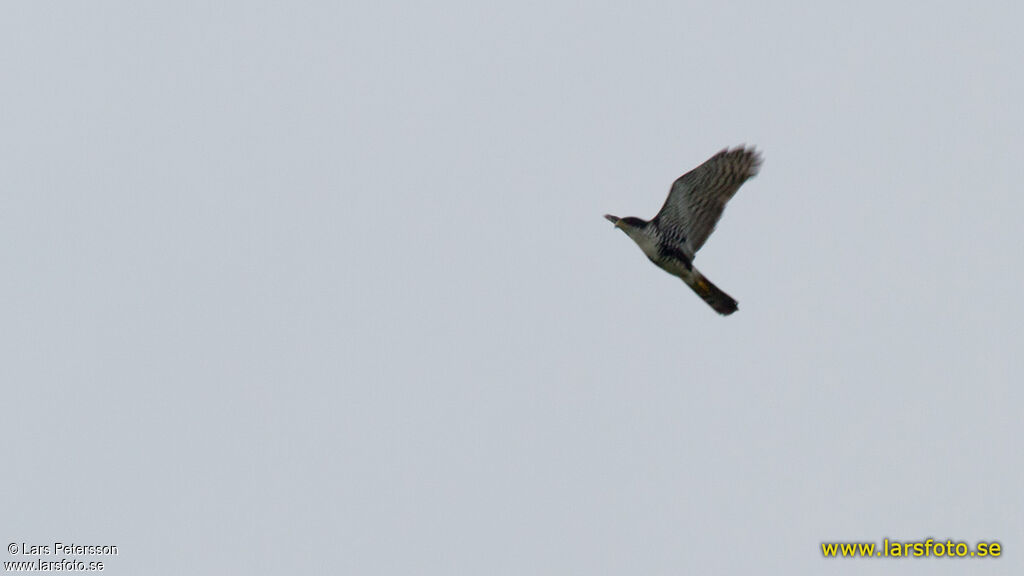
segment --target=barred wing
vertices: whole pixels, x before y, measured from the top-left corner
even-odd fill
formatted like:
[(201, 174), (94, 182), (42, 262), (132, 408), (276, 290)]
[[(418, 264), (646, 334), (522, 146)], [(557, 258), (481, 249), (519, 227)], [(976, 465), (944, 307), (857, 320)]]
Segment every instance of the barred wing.
[(721, 151), (699, 166), (677, 179), (673, 184), (667, 199), (655, 219), (661, 232), (677, 242), (685, 242), (685, 249), (690, 252), (691, 257), (702, 247), (714, 229), (724, 210), (725, 204), (730, 200), (745, 181), (757, 174), (762, 161), (759, 153), (752, 148), (739, 147), (731, 150), (727, 149)]

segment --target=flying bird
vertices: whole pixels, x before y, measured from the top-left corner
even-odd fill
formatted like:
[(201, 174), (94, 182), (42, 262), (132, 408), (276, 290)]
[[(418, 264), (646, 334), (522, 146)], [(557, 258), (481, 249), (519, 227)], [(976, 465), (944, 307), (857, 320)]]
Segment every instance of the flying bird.
[(694, 255), (704, 244), (714, 229), (724, 210), (725, 205), (746, 180), (756, 175), (762, 162), (760, 154), (755, 149), (742, 147), (723, 150), (675, 181), (663, 206), (657, 215), (649, 221), (634, 217), (621, 218), (611, 215), (604, 216), (635, 241), (647, 257), (660, 268), (681, 279), (719, 314), (728, 315), (738, 310), (737, 301), (713, 284), (693, 266)]

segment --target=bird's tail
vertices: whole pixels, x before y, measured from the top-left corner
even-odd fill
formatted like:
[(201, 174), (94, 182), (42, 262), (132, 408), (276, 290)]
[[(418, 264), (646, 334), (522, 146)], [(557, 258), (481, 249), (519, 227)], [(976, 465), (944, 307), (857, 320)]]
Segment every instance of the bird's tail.
[(693, 281), (687, 283), (695, 292), (717, 312), (722, 315), (730, 315), (738, 309), (738, 302), (720, 289), (694, 268), (694, 276)]

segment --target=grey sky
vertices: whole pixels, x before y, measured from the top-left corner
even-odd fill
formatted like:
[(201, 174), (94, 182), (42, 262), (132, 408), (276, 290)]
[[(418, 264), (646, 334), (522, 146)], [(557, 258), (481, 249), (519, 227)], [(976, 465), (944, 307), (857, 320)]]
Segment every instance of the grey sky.
[[(113, 574), (320, 572), (346, 574), (1021, 574), (1024, 543), (1024, 470), (1021, 465), (1024, 243), (1020, 237), (1024, 82), (1020, 3), (685, 3), (185, 2), (10, 3), (1, 11), (0, 249), (4, 404), (3, 542), (115, 544), (121, 555), (102, 559)], [(763, 171), (740, 190), (696, 264), (741, 304), (732, 317), (718, 317), (678, 280), (656, 269), (602, 214), (653, 216), (675, 178), (722, 148), (744, 142), (764, 151)], [(826, 560), (821, 541), (883, 539), (1000, 540), (1003, 559)]]

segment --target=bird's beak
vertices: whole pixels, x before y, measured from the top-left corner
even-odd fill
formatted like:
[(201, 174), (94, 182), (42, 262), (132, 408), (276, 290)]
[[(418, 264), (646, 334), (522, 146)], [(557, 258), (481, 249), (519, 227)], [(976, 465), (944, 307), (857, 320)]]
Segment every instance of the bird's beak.
[(620, 218), (617, 217), (612, 215), (605, 215), (604, 217), (615, 225), (616, 228), (620, 227), (619, 226)]

